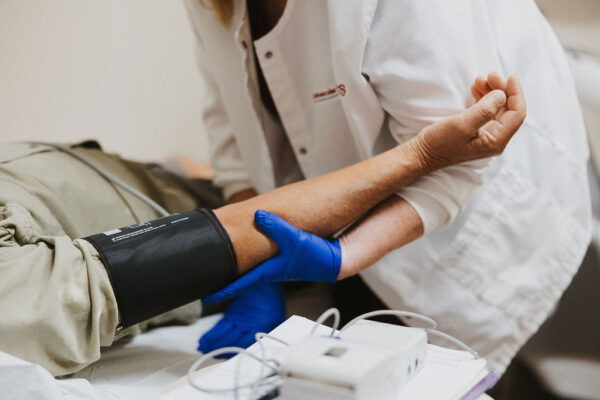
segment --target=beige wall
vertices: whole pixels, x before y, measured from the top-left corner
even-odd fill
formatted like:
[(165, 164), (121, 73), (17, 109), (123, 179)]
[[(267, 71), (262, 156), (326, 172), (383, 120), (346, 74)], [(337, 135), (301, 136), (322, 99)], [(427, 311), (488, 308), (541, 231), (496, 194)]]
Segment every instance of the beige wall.
[(0, 0), (0, 142), (15, 140), (71, 141), (89, 138), (98, 138), (107, 149), (140, 159), (164, 159), (168, 154), (188, 152), (201, 161), (207, 158), (206, 141), (199, 111), (202, 98), (202, 88), (195, 65), (193, 35), (181, 0)]
[[(149, 160), (163, 159), (173, 153), (188, 153), (200, 160), (207, 160), (207, 143), (199, 112), (202, 99), (202, 88), (195, 66), (193, 51), (194, 41), (181, 0), (0, 0), (0, 141), (20, 140), (72, 141), (90, 138), (98, 138), (108, 150), (120, 152), (126, 156)], [(537, 0), (566, 44), (583, 44), (587, 47), (597, 47), (599, 30), (600, 0)]]

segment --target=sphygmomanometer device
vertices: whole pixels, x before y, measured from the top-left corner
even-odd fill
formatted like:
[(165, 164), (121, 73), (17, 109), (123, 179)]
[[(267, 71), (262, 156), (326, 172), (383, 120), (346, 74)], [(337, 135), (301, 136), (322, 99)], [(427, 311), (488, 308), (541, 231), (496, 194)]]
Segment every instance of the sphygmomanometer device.
[[(246, 391), (245, 399), (268, 400), (272, 399), (291, 400), (309, 399), (314, 400), (395, 400), (403, 386), (422, 369), (426, 362), (428, 336), (437, 336), (449, 341), (470, 352), (478, 359), (478, 354), (460, 341), (438, 330), (436, 322), (430, 318), (411, 312), (388, 310), (370, 312), (353, 319), (338, 331), (340, 316), (338, 309), (329, 309), (318, 318), (311, 332), (293, 345), (267, 333), (256, 333), (256, 340), (263, 355), (259, 355), (242, 348), (228, 347), (212, 351), (204, 355), (191, 366), (188, 372), (188, 379), (191, 386), (204, 393), (219, 393), (234, 392), (236, 400), (240, 391)], [(191, 377), (194, 371), (214, 356), (239, 352), (261, 363), (261, 370), (258, 378), (246, 383), (239, 382), (239, 364), (235, 386), (226, 388), (208, 388), (200, 385)], [(371, 321), (366, 319), (380, 315), (394, 315), (427, 323), (428, 328), (416, 328)], [(265, 339), (276, 341), (285, 346), (268, 357), (263, 343)], [(315, 333), (321, 325), (331, 315), (335, 320), (332, 328), (327, 335)]]
[(299, 400), (308, 398), (318, 400), (369, 400), (373, 399), (388, 400), (396, 399), (400, 390), (408, 380), (418, 372), (425, 363), (427, 351), (427, 336), (424, 330), (364, 320), (355, 324), (338, 337), (332, 336), (310, 336), (299, 343), (282, 349), (280, 353), (275, 355), (275, 359), (281, 366), (283, 378), (279, 392), (281, 400)]

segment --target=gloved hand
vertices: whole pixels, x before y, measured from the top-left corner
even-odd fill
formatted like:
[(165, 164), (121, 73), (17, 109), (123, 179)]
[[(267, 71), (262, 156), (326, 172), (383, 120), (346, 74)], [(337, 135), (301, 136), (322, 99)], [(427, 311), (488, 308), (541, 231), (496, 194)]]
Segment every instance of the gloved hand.
[(257, 210), (254, 217), (256, 223), (279, 247), (280, 251), (276, 256), (262, 263), (223, 289), (203, 299), (203, 304), (208, 304), (225, 301), (233, 297), (238, 293), (260, 282), (305, 281), (319, 281), (336, 282), (341, 266), (341, 249), (338, 241), (329, 241), (309, 233), (299, 230), (280, 217), (264, 210)]
[[(239, 293), (229, 306), (221, 320), (210, 330), (201, 337), (199, 341), (198, 350), (204, 353), (223, 347), (234, 346), (246, 348), (255, 342), (255, 333), (260, 332), (269, 332), (286, 319), (285, 305), (281, 283), (261, 283)], [(220, 358), (228, 358), (226, 355)]]

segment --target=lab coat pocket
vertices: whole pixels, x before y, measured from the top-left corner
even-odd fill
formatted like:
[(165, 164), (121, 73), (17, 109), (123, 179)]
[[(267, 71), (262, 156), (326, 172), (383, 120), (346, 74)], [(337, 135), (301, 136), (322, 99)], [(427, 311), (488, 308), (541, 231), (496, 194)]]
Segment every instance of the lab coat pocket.
[(438, 267), (483, 301), (503, 311), (507, 317), (514, 319), (523, 326), (539, 325), (560, 296), (577, 269), (573, 262), (578, 256), (578, 242), (584, 240), (581, 225), (559, 207), (558, 203), (548, 194), (528, 184), (509, 168), (503, 168), (488, 186), (475, 206), (464, 227), (440, 258)]

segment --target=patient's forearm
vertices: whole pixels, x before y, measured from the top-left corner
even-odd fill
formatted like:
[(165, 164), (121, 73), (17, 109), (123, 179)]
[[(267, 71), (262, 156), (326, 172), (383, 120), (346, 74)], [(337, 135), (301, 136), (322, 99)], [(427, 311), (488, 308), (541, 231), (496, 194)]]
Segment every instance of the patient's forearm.
[(252, 224), (254, 210), (261, 208), (279, 215), (302, 230), (321, 236), (328, 236), (350, 223), (401, 188), (435, 169), (459, 163), (501, 154), (504, 149), (525, 118), (525, 102), (521, 86), (515, 77), (510, 77), (505, 91), (495, 90), (485, 95), (473, 106), (461, 113), (425, 128), (413, 139), (378, 156), (360, 163), (320, 177), (290, 185), (240, 203), (229, 205), (216, 211), (217, 216), (231, 237), (237, 258), (239, 272), (243, 273), (259, 262), (273, 255), (278, 248)]
[[(315, 178), (295, 183), (239, 203), (229, 205), (215, 210), (216, 215), (230, 235), (236, 253), (239, 271), (243, 273), (262, 261), (274, 255), (278, 247), (253, 224), (253, 214), (259, 208), (275, 213), (300, 229), (322, 236), (329, 236), (356, 220), (377, 204), (390, 196), (402, 187), (430, 172), (423, 164), (421, 157), (412, 142), (408, 142), (378, 156), (346, 168)], [(414, 229), (423, 231), (418, 217)]]
[(363, 218), (355, 224), (340, 237), (340, 245), (342, 253), (342, 263), (338, 279), (342, 279), (351, 276), (372, 265), (388, 253), (415, 240), (423, 235), (423, 227), (421, 219), (414, 208), (403, 198), (393, 195), (375, 207)]

